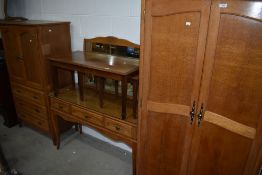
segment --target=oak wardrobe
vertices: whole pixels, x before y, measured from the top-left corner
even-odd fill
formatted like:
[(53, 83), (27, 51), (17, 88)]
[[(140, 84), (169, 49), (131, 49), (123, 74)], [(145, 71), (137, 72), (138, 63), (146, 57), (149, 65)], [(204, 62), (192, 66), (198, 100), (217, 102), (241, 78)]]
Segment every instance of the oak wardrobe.
[(236, 0), (232, 1), (202, 0), (143, 0), (142, 5), (142, 34), (141, 40), (142, 48), (140, 77), (141, 81), (140, 94), (140, 110), (138, 156), (137, 169), (138, 175), (257, 175), (262, 164), (262, 81), (262, 1), (244, 1)]

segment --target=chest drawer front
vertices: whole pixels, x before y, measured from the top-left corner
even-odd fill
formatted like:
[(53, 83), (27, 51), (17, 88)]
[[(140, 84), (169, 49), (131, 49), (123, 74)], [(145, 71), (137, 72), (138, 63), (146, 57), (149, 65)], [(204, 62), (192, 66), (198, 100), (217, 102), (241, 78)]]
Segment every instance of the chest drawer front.
[(48, 132), (49, 129), (48, 122), (47, 120), (40, 119), (35, 117), (28, 113), (19, 109), (17, 109), (17, 114), (19, 118), (23, 121), (32, 125), (46, 132)]
[(107, 118), (105, 118), (105, 127), (110, 130), (116, 132), (125, 136), (132, 137), (130, 138), (135, 138), (135, 128), (126, 124), (121, 123)]
[(43, 93), (39, 91), (39, 92), (37, 91), (28, 89), (18, 85), (12, 85), (12, 91), (14, 95), (14, 96), (27, 99), (28, 100), (32, 102), (33, 103), (42, 104), (40, 105), (45, 105), (45, 98)]
[(25, 111), (33, 115), (34, 116), (39, 117), (37, 118), (47, 119), (47, 111), (46, 107), (40, 105), (27, 103), (22, 100), (21, 100), (17, 98), (15, 98), (15, 104), (17, 109), (19, 109), (23, 111)]
[(71, 109), (70, 105), (54, 99), (51, 99), (51, 107), (62, 112), (64, 112), (68, 114), (71, 113)]
[(96, 114), (82, 109), (74, 106), (72, 106), (72, 115), (73, 115), (88, 122), (101, 126), (103, 126), (103, 117)]

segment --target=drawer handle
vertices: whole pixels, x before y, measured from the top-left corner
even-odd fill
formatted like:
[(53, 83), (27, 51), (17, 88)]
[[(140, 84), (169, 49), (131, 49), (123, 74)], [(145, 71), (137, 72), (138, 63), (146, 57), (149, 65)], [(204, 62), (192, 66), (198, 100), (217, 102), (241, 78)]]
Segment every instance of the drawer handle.
[(91, 118), (88, 116), (84, 116), (86, 119)]
[(35, 112), (39, 113), (41, 112), (37, 109), (35, 109)]
[(41, 122), (37, 122), (38, 125), (42, 125), (42, 123)]
[(63, 106), (59, 105), (58, 108), (61, 110), (63, 110)]
[(119, 126), (115, 126), (115, 128), (118, 132), (121, 128)]
[(21, 118), (27, 118), (25, 115), (21, 114), (21, 116), (20, 114)]
[(38, 97), (37, 96), (33, 96), (33, 99), (38, 99)]
[(21, 91), (20, 90), (16, 90), (16, 92), (21, 93)]

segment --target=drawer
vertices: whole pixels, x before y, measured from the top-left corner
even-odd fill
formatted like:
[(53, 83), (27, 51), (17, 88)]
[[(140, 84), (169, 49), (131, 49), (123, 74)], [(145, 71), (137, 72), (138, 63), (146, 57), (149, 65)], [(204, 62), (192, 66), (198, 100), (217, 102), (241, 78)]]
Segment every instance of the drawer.
[(73, 115), (79, 118), (80, 119), (84, 120), (91, 123), (101, 126), (103, 126), (103, 116), (98, 115), (92, 112), (87, 111), (77, 107), (73, 106), (72, 107), (72, 115)]
[(35, 104), (31, 104), (17, 98), (14, 99), (16, 107), (16, 108), (22, 111), (24, 111), (35, 116), (39, 118), (45, 119), (49, 118), (47, 116), (47, 110), (45, 106), (43, 106)]
[(13, 84), (12, 87), (12, 91), (15, 97), (18, 97), (29, 100), (30, 102), (39, 104), (44, 105), (45, 105), (45, 100), (44, 93), (42, 92), (27, 88), (26, 88), (22, 86)]
[(136, 132), (135, 128), (129, 125), (113, 120), (109, 119), (110, 118), (105, 118), (105, 128), (109, 129), (110, 130), (118, 133), (122, 135), (130, 137), (135, 139), (136, 138), (135, 134)]
[(62, 112), (66, 112), (64, 113), (70, 114), (71, 112), (70, 108), (71, 109), (69, 104), (64, 103), (60, 101), (56, 100), (52, 98), (51, 99), (51, 108), (52, 108), (56, 109)]
[(17, 111), (17, 115), (19, 119), (40, 129), (46, 132), (50, 131), (49, 130), (48, 120), (47, 122), (47, 120), (43, 120), (43, 119), (36, 118), (30, 114), (26, 112), (22, 111), (18, 109)]

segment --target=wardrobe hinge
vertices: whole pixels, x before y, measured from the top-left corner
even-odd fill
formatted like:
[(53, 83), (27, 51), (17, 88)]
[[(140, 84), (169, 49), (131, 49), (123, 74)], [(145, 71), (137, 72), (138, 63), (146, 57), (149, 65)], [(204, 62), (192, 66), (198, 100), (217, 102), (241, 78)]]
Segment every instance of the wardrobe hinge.
[(262, 164), (260, 167), (259, 174), (257, 175), (262, 175)]
[(144, 15), (146, 14), (146, 10), (143, 11)]

